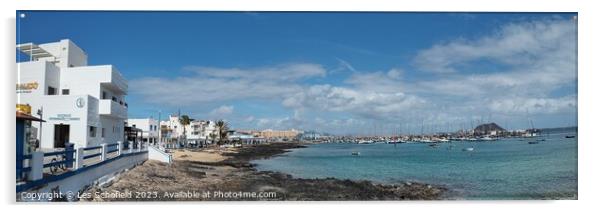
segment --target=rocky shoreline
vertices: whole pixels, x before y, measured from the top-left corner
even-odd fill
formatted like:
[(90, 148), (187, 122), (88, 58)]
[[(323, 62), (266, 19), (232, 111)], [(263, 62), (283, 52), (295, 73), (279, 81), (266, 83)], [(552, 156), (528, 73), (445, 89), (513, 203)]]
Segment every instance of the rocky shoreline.
[(231, 201), (261, 200), (266, 201), (274, 200), (287, 201), (331, 201), (338, 200), (345, 201), (368, 200), (431, 200), (444, 199), (443, 195), (447, 190), (443, 187), (420, 183), (378, 184), (368, 181), (343, 180), (332, 178), (310, 179), (295, 178), (290, 175), (278, 172), (266, 171), (257, 171), (249, 161), (259, 159), (264, 159), (287, 152), (290, 149), (306, 147), (298, 143), (273, 143), (269, 144), (248, 146), (226, 151), (217, 151), (227, 159), (215, 162), (205, 162), (197, 160), (177, 159), (170, 165), (155, 161), (148, 161), (125, 173), (115, 180), (103, 186), (94, 186), (84, 192), (95, 195), (83, 201)]

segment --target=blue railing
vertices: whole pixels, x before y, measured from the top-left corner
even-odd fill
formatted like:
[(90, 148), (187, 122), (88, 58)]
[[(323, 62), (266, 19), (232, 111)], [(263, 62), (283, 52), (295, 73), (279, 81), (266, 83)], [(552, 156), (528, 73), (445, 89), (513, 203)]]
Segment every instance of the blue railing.
[(96, 154), (86, 155), (82, 158), (84, 159), (88, 159), (100, 156), (104, 153), (94, 153)]
[[(138, 145), (140, 149), (136, 150), (133, 149), (128, 152), (118, 152), (121, 150), (120, 143), (109, 143), (99, 146), (83, 147), (75, 151), (73, 143), (69, 143), (65, 150), (58, 151), (42, 152), (38, 151), (28, 154), (17, 156), (17, 161), (16, 170), (17, 182), (22, 181), (34, 181), (42, 179), (47, 179), (47, 176), (43, 173), (49, 169), (52, 176), (56, 176), (66, 172), (74, 171), (84, 167), (89, 167), (100, 163), (104, 163), (120, 156), (146, 152), (142, 148), (142, 144)], [(88, 159), (94, 158), (101, 156), (99, 160), (94, 162)], [(107, 155), (111, 154), (111, 158)]]
[(100, 149), (103, 147), (101, 146), (93, 146), (91, 147), (87, 147), (83, 148), (84, 151), (88, 151), (93, 150)]
[(99, 152), (92, 154), (87, 154), (89, 155), (84, 154), (83, 159), (88, 159), (100, 156), (103, 154), (102, 151), (102, 146), (92, 146), (90, 147), (86, 147), (82, 149), (85, 151), (94, 151), (99, 150)]
[[(96, 146), (83, 148), (84, 151), (93, 151), (98, 150), (98, 152), (91, 154), (84, 155), (82, 158), (85, 160), (101, 156), (104, 154), (108, 154), (113, 153), (119, 151), (119, 143), (110, 143), (112, 144), (107, 144), (104, 146), (105, 148), (103, 151), (103, 146)], [(87, 166), (85, 163), (84, 166)], [(102, 159), (100, 160), (104, 160), (106, 159)]]
[(111, 153), (119, 151), (119, 143), (111, 143), (113, 144), (108, 144), (105, 146), (107, 150), (104, 152), (108, 154)]
[(17, 159), (17, 166), (16, 171), (17, 179), (20, 180), (24, 178), (22, 177), (25, 177), (27, 173), (31, 171), (31, 167), (23, 167), (23, 161), (33, 158), (31, 154), (26, 154)]
[(44, 153), (43, 156), (46, 157), (54, 156), (51, 162), (49, 163), (45, 163), (43, 164), (43, 168), (53, 167), (57, 167), (71, 168), (73, 167), (74, 159), (74, 155), (75, 151), (72, 147), (68, 147), (66, 150), (62, 151), (57, 151)]

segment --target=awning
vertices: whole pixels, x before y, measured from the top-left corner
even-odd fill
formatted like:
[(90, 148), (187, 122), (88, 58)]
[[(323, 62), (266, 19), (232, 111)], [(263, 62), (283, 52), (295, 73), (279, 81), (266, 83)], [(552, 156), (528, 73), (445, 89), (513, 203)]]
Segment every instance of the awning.
[(46, 122), (43, 120), (30, 115), (23, 113), (17, 111), (16, 114), (16, 119), (19, 120), (29, 120), (33, 121)]
[(21, 44), (17, 45), (17, 49), (18, 49), (22, 52), (28, 55), (33, 59), (48, 57), (54, 56), (52, 54), (45, 50), (41, 48), (37, 45), (33, 43), (24, 43), (26, 44)]

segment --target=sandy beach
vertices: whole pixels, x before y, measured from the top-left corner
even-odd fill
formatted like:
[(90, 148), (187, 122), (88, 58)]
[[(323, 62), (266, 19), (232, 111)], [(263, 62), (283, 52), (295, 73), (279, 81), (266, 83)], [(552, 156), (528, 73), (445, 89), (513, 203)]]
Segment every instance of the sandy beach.
[(445, 188), (425, 184), (408, 182), (391, 185), (378, 184), (367, 181), (340, 180), (335, 178), (309, 179), (294, 178), (290, 175), (277, 172), (255, 170), (249, 162), (255, 159), (267, 158), (284, 153), (289, 149), (305, 147), (301, 144), (295, 143), (272, 143), (270, 144), (247, 146), (240, 148), (193, 150), (177, 150), (173, 152), (174, 161), (171, 165), (164, 163), (150, 160), (124, 173), (114, 180), (102, 186), (94, 186), (88, 189), (84, 193), (94, 195), (80, 201), (204, 201), (279, 200), (309, 200), (313, 201), (334, 200), (425, 200), (442, 199)]

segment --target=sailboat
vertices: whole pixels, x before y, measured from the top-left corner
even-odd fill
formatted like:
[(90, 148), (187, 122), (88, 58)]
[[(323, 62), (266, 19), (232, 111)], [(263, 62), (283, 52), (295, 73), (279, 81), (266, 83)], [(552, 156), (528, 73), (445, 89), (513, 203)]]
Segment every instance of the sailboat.
[[(527, 130), (526, 135), (526, 137), (531, 138), (537, 137), (536, 128), (535, 130), (534, 125), (532, 119), (529, 118), (528, 109), (527, 110), (527, 116), (529, 120), (531, 127), (531, 131)], [(539, 144), (540, 141), (544, 141), (546, 139), (543, 139), (539, 140), (532, 140), (527, 143), (529, 144)]]

